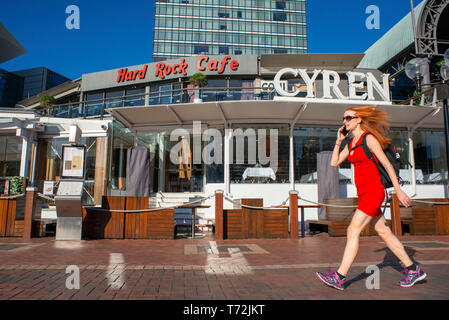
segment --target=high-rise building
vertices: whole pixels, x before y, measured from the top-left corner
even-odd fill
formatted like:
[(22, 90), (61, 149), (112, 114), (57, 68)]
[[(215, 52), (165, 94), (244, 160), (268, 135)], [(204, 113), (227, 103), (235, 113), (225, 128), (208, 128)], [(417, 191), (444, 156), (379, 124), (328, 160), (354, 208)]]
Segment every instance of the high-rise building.
[(18, 101), (22, 100), (24, 83), (24, 78), (2, 69), (0, 69), (0, 107), (11, 107), (15, 105)]
[(47, 68), (43, 67), (35, 68), (12, 72), (16, 75), (20, 76), (24, 78), (23, 90), (23, 94), (22, 99), (26, 99), (63, 83), (72, 80), (55, 72)]
[(287, 54), (296, 54), (307, 53), (306, 0), (161, 0), (155, 2), (155, 17), (153, 51), (153, 61), (159, 61), (184, 56), (205, 54), (212, 55), (233, 54), (255, 55), (280, 53)]

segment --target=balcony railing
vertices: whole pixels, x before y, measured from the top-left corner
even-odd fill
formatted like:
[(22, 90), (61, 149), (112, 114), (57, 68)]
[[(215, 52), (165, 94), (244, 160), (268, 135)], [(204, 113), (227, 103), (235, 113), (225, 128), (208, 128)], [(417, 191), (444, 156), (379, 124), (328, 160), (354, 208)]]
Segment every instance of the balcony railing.
[[(143, 94), (131, 95), (101, 99), (55, 105), (42, 111), (45, 115), (62, 118), (80, 118), (103, 117), (106, 113), (106, 109), (126, 107), (145, 106), (151, 106), (186, 103), (193, 103), (195, 98), (195, 89), (179, 89), (175, 90), (152, 92)], [(223, 101), (260, 100), (272, 100), (276, 94), (274, 90), (267, 90), (266, 88), (255, 87), (251, 88), (205, 88), (199, 89), (198, 97), (204, 102)]]

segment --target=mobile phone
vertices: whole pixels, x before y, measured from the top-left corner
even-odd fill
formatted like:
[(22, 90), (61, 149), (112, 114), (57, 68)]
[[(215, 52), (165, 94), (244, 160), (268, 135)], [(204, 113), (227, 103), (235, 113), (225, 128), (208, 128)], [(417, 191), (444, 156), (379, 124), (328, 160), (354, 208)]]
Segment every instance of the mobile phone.
[(344, 136), (348, 135), (349, 131), (345, 128), (347, 127), (344, 127), (341, 132)]

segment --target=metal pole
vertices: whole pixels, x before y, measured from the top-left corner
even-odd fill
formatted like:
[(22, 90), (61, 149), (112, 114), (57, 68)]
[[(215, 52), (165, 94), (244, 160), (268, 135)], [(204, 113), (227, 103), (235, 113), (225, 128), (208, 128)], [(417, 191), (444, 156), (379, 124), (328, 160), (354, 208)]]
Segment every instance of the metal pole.
[(415, 54), (419, 54), (418, 49), (417, 31), (416, 28), (415, 16), (414, 5), (413, 0), (410, 1), (411, 5), (411, 13), (412, 25), (414, 37), (415, 49)]
[(448, 100), (446, 99), (443, 100), (444, 120), (445, 134), (446, 152), (446, 156), (447, 170), (449, 170), (449, 119)]

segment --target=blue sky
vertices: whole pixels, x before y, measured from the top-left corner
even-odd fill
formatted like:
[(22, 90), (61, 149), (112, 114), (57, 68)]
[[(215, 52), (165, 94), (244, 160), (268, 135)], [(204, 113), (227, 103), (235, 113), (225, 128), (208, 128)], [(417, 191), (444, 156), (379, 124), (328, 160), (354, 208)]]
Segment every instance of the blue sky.
[[(0, 65), (0, 67), (9, 71), (45, 66), (70, 78), (75, 79), (86, 73), (151, 62), (153, 30), (154, 0), (105, 1), (107, 0), (2, 0), (0, 20), (14, 36), (27, 50), (27, 54)], [(405, 0), (307, 0), (308, 45), (309, 53), (362, 53), (410, 11), (410, 0)], [(80, 30), (68, 30), (64, 24), (68, 16), (65, 12), (68, 5), (77, 5), (80, 10)], [(367, 29), (365, 23), (369, 15), (364, 12), (369, 5), (376, 5), (380, 11), (380, 29)], [(415, 7), (423, 0), (414, 0)]]

